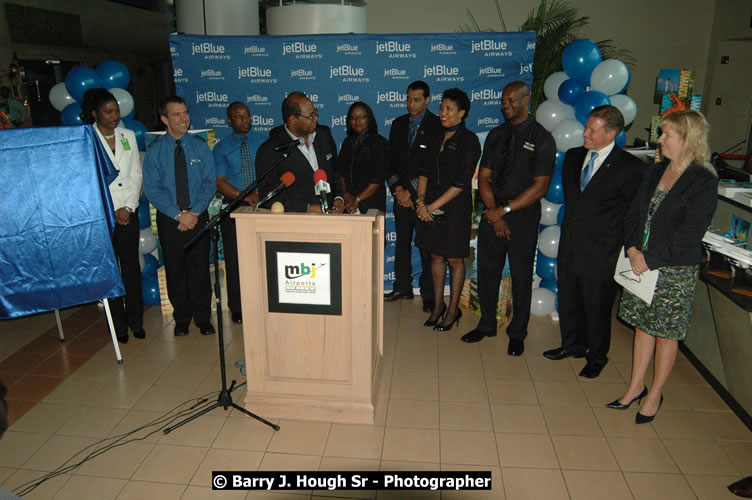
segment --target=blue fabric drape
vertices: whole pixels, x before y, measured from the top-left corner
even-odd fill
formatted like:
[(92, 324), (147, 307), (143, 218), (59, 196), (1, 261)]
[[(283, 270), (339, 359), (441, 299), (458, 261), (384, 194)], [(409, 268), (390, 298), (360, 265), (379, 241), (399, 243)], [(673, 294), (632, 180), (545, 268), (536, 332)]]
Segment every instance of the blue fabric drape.
[(0, 248), (0, 318), (16, 317), (124, 295), (124, 291), (111, 241), (111, 232), (116, 222), (108, 185), (118, 175), (91, 126), (79, 126), (5, 130), (0, 133)]

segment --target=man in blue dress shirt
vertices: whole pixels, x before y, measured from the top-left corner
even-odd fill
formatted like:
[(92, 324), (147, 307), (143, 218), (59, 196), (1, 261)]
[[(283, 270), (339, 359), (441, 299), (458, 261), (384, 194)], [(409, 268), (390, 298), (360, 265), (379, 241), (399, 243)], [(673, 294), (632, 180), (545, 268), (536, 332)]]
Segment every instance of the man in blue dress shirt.
[[(241, 102), (230, 103), (227, 109), (227, 121), (233, 132), (221, 140), (213, 149), (216, 168), (216, 188), (224, 197), (225, 205), (237, 197), (245, 188), (256, 180), (255, 158), (257, 149), (267, 139), (262, 135), (251, 131), (251, 114), (249, 108)], [(237, 244), (235, 220), (229, 216), (220, 222), (226, 268), (228, 303), (233, 323), (242, 323), (241, 300), (238, 265)], [(259, 200), (258, 190), (253, 190), (240, 205), (255, 206)]]
[(164, 258), (169, 299), (174, 309), (175, 335), (181, 336), (189, 334), (189, 325), (192, 318), (203, 335), (214, 334), (215, 330), (211, 322), (211, 290), (209, 264), (209, 238), (207, 234), (187, 251), (182, 247), (208, 222), (208, 206), (216, 191), (216, 177), (214, 160), (210, 149), (202, 138), (187, 133), (190, 126), (190, 119), (185, 100), (178, 96), (169, 96), (161, 101), (159, 108), (160, 118), (167, 128), (167, 133), (154, 141), (147, 151), (143, 165), (143, 180), (145, 193), (151, 204), (157, 208), (157, 225)]

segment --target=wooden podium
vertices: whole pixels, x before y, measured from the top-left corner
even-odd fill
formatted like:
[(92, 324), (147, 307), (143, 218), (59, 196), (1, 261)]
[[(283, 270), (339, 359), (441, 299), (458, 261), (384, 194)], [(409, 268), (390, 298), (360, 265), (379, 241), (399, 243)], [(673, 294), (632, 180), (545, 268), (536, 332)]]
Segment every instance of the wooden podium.
[(245, 404), (248, 410), (268, 418), (284, 418), (366, 424), (374, 423), (374, 407), (380, 379), (383, 350), (383, 299), (384, 214), (373, 209), (365, 215), (333, 215), (290, 213), (255, 213), (249, 208), (240, 208), (231, 215), (236, 219), (247, 379), (248, 386)]

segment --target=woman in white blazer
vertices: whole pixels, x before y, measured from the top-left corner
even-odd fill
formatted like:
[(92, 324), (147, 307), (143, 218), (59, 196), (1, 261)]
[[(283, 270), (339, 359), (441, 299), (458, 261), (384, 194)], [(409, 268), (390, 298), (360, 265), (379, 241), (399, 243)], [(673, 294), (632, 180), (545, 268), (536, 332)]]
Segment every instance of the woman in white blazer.
[(110, 300), (112, 318), (118, 340), (122, 343), (128, 343), (128, 329), (131, 329), (135, 338), (142, 339), (146, 337), (143, 327), (143, 304), (139, 258), (139, 227), (137, 211), (142, 187), (142, 167), (135, 135), (133, 131), (120, 127), (120, 112), (116, 98), (104, 89), (99, 88), (89, 90), (84, 94), (81, 117), (85, 124), (92, 124), (119, 176), (109, 186), (117, 223), (112, 236), (114, 250), (120, 265), (121, 276), (125, 287), (126, 296)]

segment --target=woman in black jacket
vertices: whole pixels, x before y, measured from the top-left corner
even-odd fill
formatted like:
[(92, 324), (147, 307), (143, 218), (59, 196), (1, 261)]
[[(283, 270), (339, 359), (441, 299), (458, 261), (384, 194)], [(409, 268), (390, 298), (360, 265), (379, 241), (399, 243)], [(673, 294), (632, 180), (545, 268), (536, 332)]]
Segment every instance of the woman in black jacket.
[[(616, 409), (626, 409), (634, 401), (644, 399), (635, 420), (638, 424), (652, 421), (663, 400), (662, 389), (672, 370), (678, 352), (678, 341), (684, 339), (689, 328), (692, 305), (702, 256), (702, 239), (711, 221), (717, 202), (717, 175), (708, 162), (709, 150), (707, 140), (709, 125), (703, 115), (695, 111), (680, 111), (661, 118), (660, 148), (664, 161), (649, 169), (625, 219), (625, 247), (634, 273), (639, 275), (649, 270), (658, 270), (659, 274), (652, 302), (648, 304), (625, 290), (619, 308), (620, 317), (635, 327), (632, 373), (629, 386), (623, 396), (606, 406)], [(645, 375), (654, 352), (655, 356), (653, 381), (649, 392), (645, 384)]]
[(342, 182), (345, 188), (344, 196), (345, 210), (350, 213), (364, 213), (372, 207), (385, 213), (386, 197), (385, 180), (389, 155), (388, 148), (388, 141), (378, 133), (378, 127), (371, 108), (363, 102), (356, 102), (350, 106), (347, 116), (347, 136), (341, 146), (335, 169), (336, 173), (342, 177)]

